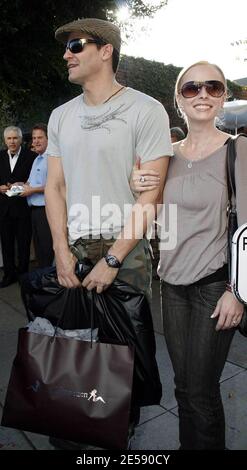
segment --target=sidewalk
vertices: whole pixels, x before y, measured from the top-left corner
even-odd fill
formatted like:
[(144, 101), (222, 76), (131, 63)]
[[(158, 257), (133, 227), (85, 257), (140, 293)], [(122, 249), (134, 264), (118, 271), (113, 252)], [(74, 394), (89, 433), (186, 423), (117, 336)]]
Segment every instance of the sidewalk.
[[(140, 424), (137, 428), (135, 438), (132, 444), (132, 450), (168, 450), (178, 449), (179, 445), (178, 436), (178, 421), (177, 408), (173, 390), (173, 374), (162, 331), (160, 317), (159, 294), (159, 281), (153, 281), (153, 314), (157, 345), (157, 357), (163, 388), (163, 395), (160, 406), (142, 408)], [(247, 450), (247, 339), (236, 333), (222, 377), (221, 385), (226, 417), (226, 447), (231, 450)], [(12, 363), (16, 352), (17, 330), (26, 325), (26, 319), (19, 293), (18, 285), (14, 284), (0, 291), (0, 418)], [(0, 450), (50, 450), (54, 448), (50, 445), (46, 436), (0, 427)]]

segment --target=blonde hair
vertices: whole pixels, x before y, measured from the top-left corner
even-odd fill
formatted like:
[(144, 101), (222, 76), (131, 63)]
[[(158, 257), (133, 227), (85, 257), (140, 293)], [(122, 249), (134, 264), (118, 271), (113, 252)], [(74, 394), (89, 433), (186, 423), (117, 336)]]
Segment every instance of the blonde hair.
[(182, 79), (187, 72), (196, 66), (205, 65), (213, 67), (219, 72), (223, 80), (223, 82), (225, 86), (226, 94), (227, 92), (227, 81), (225, 76), (221, 68), (217, 65), (213, 63), (211, 63), (207, 61), (198, 61), (182, 69), (179, 74), (176, 81), (174, 95), (174, 105), (177, 110), (179, 115), (181, 114), (180, 118), (181, 117), (184, 117), (183, 114), (180, 109), (177, 102), (177, 95), (179, 94), (180, 86)]

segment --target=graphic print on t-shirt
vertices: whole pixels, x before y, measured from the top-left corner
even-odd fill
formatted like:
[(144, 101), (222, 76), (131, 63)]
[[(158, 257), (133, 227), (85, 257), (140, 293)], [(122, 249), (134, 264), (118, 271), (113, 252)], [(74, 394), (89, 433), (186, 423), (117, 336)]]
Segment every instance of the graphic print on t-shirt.
[(121, 109), (124, 105), (125, 104), (121, 104), (119, 107), (114, 110), (111, 109), (111, 107), (105, 112), (101, 114), (89, 116), (90, 115), (79, 115), (79, 116), (81, 120), (81, 128), (85, 130), (93, 131), (99, 129), (106, 129), (108, 133), (111, 133), (111, 129), (107, 123), (114, 120), (121, 121), (127, 124), (127, 121), (123, 118), (119, 118), (120, 114), (124, 111)]

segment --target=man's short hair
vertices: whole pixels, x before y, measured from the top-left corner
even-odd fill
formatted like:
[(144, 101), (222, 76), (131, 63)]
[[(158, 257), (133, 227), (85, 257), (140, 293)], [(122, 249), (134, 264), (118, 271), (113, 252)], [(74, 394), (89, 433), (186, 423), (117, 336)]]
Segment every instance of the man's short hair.
[(183, 140), (185, 138), (185, 134), (183, 130), (179, 127), (173, 127), (170, 129), (170, 133), (171, 137), (175, 137), (177, 141)]
[(9, 126), (4, 129), (4, 138), (5, 138), (7, 133), (12, 132), (12, 131), (17, 133), (18, 137), (20, 137), (22, 140), (23, 134), (22, 136), (22, 131), (19, 127), (13, 126)]
[[(114, 74), (116, 74), (118, 67), (120, 59), (120, 54), (118, 50), (114, 48), (113, 47), (112, 60), (112, 67)], [(100, 49), (102, 46), (102, 44), (96, 44), (97, 49)], [(92, 36), (92, 39), (98, 40), (98, 37), (94, 36)]]
[(47, 138), (47, 124), (43, 123), (38, 123), (34, 125), (32, 129), (32, 133), (35, 130), (42, 130), (45, 134)]

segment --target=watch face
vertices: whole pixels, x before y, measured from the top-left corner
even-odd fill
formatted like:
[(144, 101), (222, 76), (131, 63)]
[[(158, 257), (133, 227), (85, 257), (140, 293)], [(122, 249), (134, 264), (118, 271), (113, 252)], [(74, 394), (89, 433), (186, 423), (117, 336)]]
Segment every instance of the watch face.
[(116, 264), (116, 260), (113, 256), (109, 255), (107, 257), (107, 261), (110, 266), (114, 266)]
[(121, 264), (114, 255), (106, 255), (105, 258), (107, 263), (110, 267), (114, 267), (116, 268), (120, 267)]

